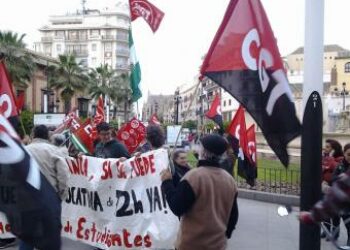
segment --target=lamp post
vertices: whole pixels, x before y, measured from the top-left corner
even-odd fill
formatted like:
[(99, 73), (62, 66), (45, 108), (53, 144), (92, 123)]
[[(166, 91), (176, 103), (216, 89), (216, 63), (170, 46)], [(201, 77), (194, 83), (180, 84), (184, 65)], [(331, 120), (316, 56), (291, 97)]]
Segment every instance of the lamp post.
[(175, 92), (174, 100), (175, 102), (175, 124), (178, 125), (179, 119), (178, 120), (179, 116), (179, 104), (182, 98), (180, 95), (179, 89), (178, 88)]
[(345, 96), (349, 95), (349, 93), (346, 89), (346, 82), (343, 82), (342, 84), (343, 88), (341, 92), (339, 93), (342, 95), (343, 99), (343, 110), (344, 112), (346, 107), (345, 102)]

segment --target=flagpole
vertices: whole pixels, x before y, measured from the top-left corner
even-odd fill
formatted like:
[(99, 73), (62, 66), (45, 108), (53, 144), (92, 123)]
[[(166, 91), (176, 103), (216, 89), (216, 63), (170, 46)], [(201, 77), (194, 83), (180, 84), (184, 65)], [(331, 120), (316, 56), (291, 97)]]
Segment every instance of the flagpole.
[[(301, 144), (301, 183), (300, 206), (300, 210), (310, 210), (315, 203), (321, 198), (321, 179), (322, 132), (323, 122), (322, 107), (323, 85), (323, 72), (324, 30), (324, 0), (309, 0), (305, 2), (305, 26), (304, 67), (303, 102), (303, 120)], [(299, 246), (299, 250), (319, 250), (321, 246), (320, 241), (320, 227), (317, 225), (305, 225), (301, 223), (299, 235), (300, 239)]]

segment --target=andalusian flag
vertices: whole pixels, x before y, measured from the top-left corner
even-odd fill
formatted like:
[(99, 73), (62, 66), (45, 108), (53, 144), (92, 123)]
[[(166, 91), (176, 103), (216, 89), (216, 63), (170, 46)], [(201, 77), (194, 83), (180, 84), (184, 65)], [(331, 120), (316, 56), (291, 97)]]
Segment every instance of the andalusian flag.
[(134, 102), (143, 96), (140, 89), (139, 86), (141, 79), (141, 72), (140, 65), (136, 57), (136, 53), (132, 36), (132, 33), (130, 29), (129, 32), (129, 42), (130, 54), (131, 70), (130, 81), (130, 85), (132, 92), (132, 99)]

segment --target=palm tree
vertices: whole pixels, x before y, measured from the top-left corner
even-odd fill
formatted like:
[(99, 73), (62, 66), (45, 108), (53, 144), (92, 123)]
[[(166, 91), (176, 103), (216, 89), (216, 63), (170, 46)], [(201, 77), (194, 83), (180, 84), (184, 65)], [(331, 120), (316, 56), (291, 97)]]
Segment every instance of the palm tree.
[(77, 63), (74, 55), (69, 54), (67, 55), (59, 55), (59, 61), (58, 65), (53, 65), (49, 67), (50, 80), (49, 81), (50, 87), (54, 88), (59, 91), (61, 91), (61, 97), (64, 102), (64, 107), (65, 113), (69, 112), (71, 108), (71, 100), (75, 92), (84, 90), (85, 86), (84, 82), (87, 82), (87, 78), (85, 74), (81, 63)]
[(131, 92), (129, 85), (129, 79), (126, 74), (118, 75), (116, 71), (107, 64), (103, 64), (105, 65), (101, 65), (95, 69), (91, 69), (89, 76), (89, 86), (88, 90), (92, 97), (96, 99), (101, 95), (105, 98), (107, 97), (109, 99), (117, 106), (126, 100), (129, 100)]
[(31, 79), (35, 69), (34, 57), (25, 50), (26, 46), (23, 40), (25, 36), (25, 34), (20, 35), (14, 32), (10, 31), (0, 31), (0, 56), (4, 61), (13, 82), (17, 87), (27, 87), (27, 84)]

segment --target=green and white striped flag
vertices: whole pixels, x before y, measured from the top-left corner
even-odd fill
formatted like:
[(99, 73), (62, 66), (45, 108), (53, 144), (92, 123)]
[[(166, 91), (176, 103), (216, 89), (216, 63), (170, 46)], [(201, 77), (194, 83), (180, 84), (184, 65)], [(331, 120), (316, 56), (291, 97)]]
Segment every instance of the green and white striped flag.
[(139, 62), (137, 59), (136, 54), (135, 48), (132, 35), (131, 29), (129, 29), (129, 40), (130, 58), (131, 68), (130, 83), (130, 87), (132, 91), (132, 99), (135, 103), (138, 99), (142, 97), (142, 93), (139, 87), (139, 86), (141, 79), (141, 70)]
[(90, 153), (87, 147), (81, 142), (77, 136), (72, 133), (71, 136), (71, 141), (76, 149), (77, 149), (81, 152), (85, 153), (86, 154), (90, 154)]

